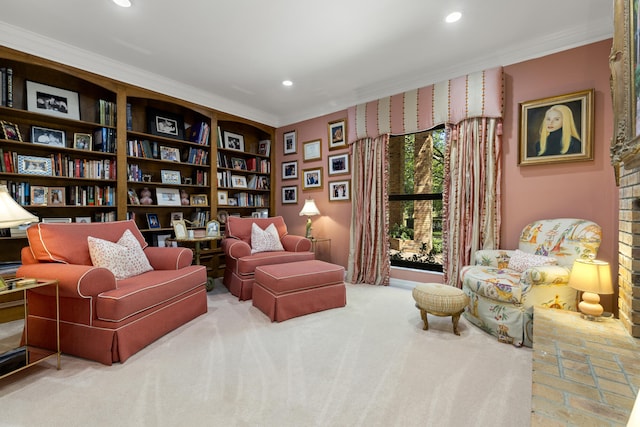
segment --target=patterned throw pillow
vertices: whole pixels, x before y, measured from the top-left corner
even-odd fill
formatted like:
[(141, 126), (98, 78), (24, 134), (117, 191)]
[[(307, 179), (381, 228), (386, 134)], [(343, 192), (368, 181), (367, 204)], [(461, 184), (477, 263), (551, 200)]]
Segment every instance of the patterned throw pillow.
[(126, 230), (120, 239), (116, 243), (90, 236), (87, 238), (88, 242), (91, 259), (94, 266), (106, 268), (112, 272), (117, 279), (124, 279), (144, 273), (144, 272), (153, 270), (145, 254), (138, 241), (130, 230)]
[(252, 248), (251, 252), (252, 254), (260, 252), (271, 251), (285, 251), (280, 241), (277, 229), (273, 223), (268, 226), (264, 231), (255, 223), (252, 224), (251, 242)]
[(516, 271), (523, 272), (528, 269), (534, 267), (546, 265), (557, 265), (557, 261), (556, 258), (539, 255), (527, 253), (519, 250), (516, 250), (514, 254), (510, 257), (509, 261), (508, 268)]

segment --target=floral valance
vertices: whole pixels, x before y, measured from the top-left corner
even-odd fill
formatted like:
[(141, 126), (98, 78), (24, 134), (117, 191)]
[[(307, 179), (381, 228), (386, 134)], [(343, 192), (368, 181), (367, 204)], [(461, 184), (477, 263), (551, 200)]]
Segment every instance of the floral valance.
[(348, 109), (348, 133), (350, 142), (367, 137), (376, 137), (383, 134), (406, 134), (426, 130), (445, 123), (458, 123), (465, 119), (475, 117), (502, 117), (503, 107), (503, 73), (502, 66), (453, 79), (352, 107)]

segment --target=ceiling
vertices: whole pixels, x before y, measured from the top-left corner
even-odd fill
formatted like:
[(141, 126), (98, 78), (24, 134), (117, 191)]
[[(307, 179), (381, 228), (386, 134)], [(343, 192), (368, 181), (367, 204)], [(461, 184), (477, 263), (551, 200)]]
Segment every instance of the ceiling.
[[(507, 65), (612, 37), (613, 31), (613, 0), (341, 0), (180, 0), (132, 0), (133, 6), (126, 9), (118, 7), (109, 0), (20, 0), (3, 2), (0, 17), (0, 44), (11, 47), (277, 127), (341, 110), (354, 105), (495, 66)], [(446, 24), (443, 16), (454, 10), (462, 11), (462, 19), (454, 24)], [(293, 86), (285, 87), (280, 83), (285, 79), (293, 80)]]

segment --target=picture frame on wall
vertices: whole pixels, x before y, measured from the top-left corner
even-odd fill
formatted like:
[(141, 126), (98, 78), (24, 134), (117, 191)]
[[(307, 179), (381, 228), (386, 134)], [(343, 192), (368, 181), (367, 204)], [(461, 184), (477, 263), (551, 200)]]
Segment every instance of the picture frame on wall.
[(309, 141), (303, 143), (303, 161), (312, 161), (321, 160), (322, 156), (321, 141), (322, 140), (318, 139), (317, 140)]
[(346, 174), (350, 172), (349, 167), (349, 156), (348, 152), (343, 154), (333, 155), (328, 157), (328, 174), (333, 175)]
[(22, 137), (18, 125), (7, 121), (0, 121), (1, 129), (3, 134), (0, 134), (4, 139), (23, 142)]
[(328, 123), (328, 132), (329, 150), (334, 150), (346, 148), (347, 146), (346, 140), (347, 136), (347, 122), (346, 118), (344, 119), (337, 120)]
[(534, 165), (593, 160), (594, 89), (589, 89), (567, 94), (539, 99), (520, 103), (520, 126), (519, 165)]
[(350, 200), (350, 180), (343, 180), (341, 181), (333, 181), (329, 182), (329, 201), (346, 201)]
[(27, 80), (26, 82), (27, 110), (29, 111), (67, 119), (80, 120), (80, 113), (79, 96), (77, 92), (51, 86)]
[(45, 145), (56, 147), (66, 147), (66, 136), (64, 131), (55, 129), (47, 128), (36, 126), (31, 126), (31, 139), (32, 143), (36, 144)]
[(282, 189), (282, 204), (297, 204), (298, 198), (298, 186), (293, 185), (295, 186), (283, 186)]
[(322, 167), (318, 168), (303, 169), (303, 190), (319, 189), (323, 188)]
[(282, 178), (283, 180), (290, 179), (297, 179), (298, 177), (298, 162), (296, 161), (292, 161), (288, 162), (283, 162), (282, 165)]
[(73, 148), (80, 150), (92, 151), (92, 135), (88, 133), (74, 133), (74, 143)]
[(293, 131), (285, 132), (283, 135), (283, 151), (284, 155), (295, 154), (297, 151), (297, 141), (296, 132), (294, 129)]
[(224, 131), (224, 136), (223, 140), (224, 148), (231, 150), (240, 151), (244, 151), (244, 136), (239, 134), (226, 131)]
[(176, 139), (184, 140), (184, 119), (181, 115), (159, 110), (149, 107), (146, 109), (148, 133), (153, 135)]

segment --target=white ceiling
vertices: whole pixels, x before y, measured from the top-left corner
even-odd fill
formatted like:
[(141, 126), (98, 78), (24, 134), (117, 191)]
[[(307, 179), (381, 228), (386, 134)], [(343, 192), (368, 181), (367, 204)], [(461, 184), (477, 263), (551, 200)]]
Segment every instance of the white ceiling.
[[(507, 65), (611, 37), (613, 32), (613, 0), (285, 0), (132, 0), (133, 6), (127, 9), (117, 7), (109, 0), (4, 0), (0, 10), (0, 44), (21, 50), (274, 126), (281, 126), (344, 109), (353, 105), (499, 65)], [(464, 15), (458, 23), (445, 25), (443, 17), (452, 10), (460, 10)], [(291, 79), (295, 84), (287, 89), (281, 85), (283, 79)]]

